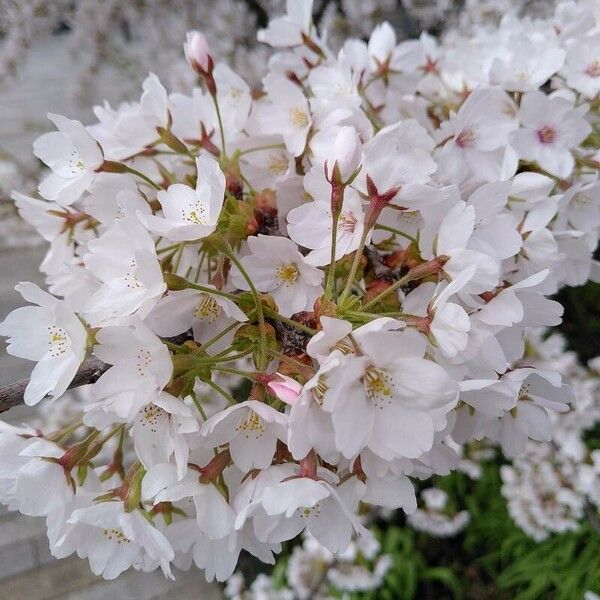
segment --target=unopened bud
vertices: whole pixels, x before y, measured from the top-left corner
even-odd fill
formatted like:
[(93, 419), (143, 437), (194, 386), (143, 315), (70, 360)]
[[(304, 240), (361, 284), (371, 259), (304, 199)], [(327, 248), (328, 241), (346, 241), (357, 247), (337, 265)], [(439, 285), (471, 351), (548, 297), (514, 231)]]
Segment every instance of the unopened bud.
[(326, 167), (326, 174), (328, 181), (346, 185), (360, 166), (362, 155), (362, 144), (356, 131), (353, 127), (345, 126), (339, 129), (333, 140), (332, 146), (327, 154)]
[(186, 41), (184, 44), (184, 51), (185, 57), (188, 63), (198, 74), (203, 75), (211, 73), (213, 64), (212, 58), (209, 53), (209, 46), (205, 37), (201, 32), (195, 31), (189, 31), (186, 35)]
[(280, 400), (289, 405), (292, 405), (298, 398), (302, 389), (302, 385), (291, 377), (278, 373), (271, 381), (267, 383), (267, 387), (272, 394)]

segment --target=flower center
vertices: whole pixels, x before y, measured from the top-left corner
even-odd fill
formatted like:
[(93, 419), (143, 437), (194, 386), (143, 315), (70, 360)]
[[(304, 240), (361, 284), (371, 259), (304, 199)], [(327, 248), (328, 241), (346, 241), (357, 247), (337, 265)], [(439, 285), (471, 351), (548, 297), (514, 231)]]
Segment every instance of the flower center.
[(290, 118), (291, 122), (295, 127), (300, 128), (304, 128), (308, 126), (309, 122), (308, 115), (298, 107), (293, 107), (290, 112)]
[(237, 100), (242, 96), (243, 92), (242, 90), (236, 87), (230, 87), (228, 91), (228, 95), (230, 96), (232, 100)]
[(152, 404), (145, 406), (142, 410), (143, 415), (142, 416), (141, 423), (143, 427), (148, 427), (152, 433), (156, 433), (157, 431), (158, 420), (162, 413), (164, 412), (162, 408)]
[(48, 340), (49, 352), (52, 357), (57, 357), (65, 353), (68, 348), (68, 340), (66, 331), (62, 328), (56, 325), (48, 326), (49, 342)]
[(143, 348), (138, 351), (137, 358), (137, 372), (139, 376), (145, 376), (148, 368), (150, 367), (152, 360), (152, 355), (150, 351)]
[(532, 401), (530, 394), (530, 385), (528, 384), (523, 384), (520, 390), (519, 391), (517, 400), (521, 402)]
[(593, 78), (600, 77), (600, 59), (596, 59), (590, 63), (585, 70), (585, 74)]
[(286, 172), (288, 167), (288, 163), (284, 157), (280, 155), (270, 155), (267, 169), (274, 175), (278, 175), (282, 174)]
[(387, 405), (391, 404), (393, 396), (393, 381), (387, 372), (370, 366), (366, 371), (364, 377), (364, 385), (366, 390), (367, 396), (375, 406), (381, 410)]
[(295, 263), (291, 263), (280, 265), (277, 269), (277, 276), (281, 283), (285, 285), (290, 286), (295, 283), (299, 276), (299, 271)]
[(85, 164), (79, 154), (74, 150), (73, 150), (70, 155), (68, 162), (68, 166), (72, 174), (76, 175), (86, 170)]
[(259, 415), (252, 411), (247, 411), (247, 413), (243, 420), (236, 427), (236, 431), (244, 435), (248, 439), (252, 433), (258, 438), (263, 436), (265, 430), (264, 421)]
[(301, 517), (306, 519), (312, 516), (316, 518), (320, 516), (321, 510), (321, 504), (317, 502), (314, 506), (310, 507), (302, 507), (298, 509), (299, 513)]
[(556, 138), (556, 132), (554, 128), (548, 125), (546, 125), (537, 131), (537, 135), (540, 143), (545, 144), (550, 144), (554, 142)]
[(456, 144), (461, 148), (472, 146), (477, 137), (475, 130), (471, 127), (467, 127), (461, 131), (458, 135), (455, 140)]
[(587, 207), (590, 203), (590, 199), (586, 194), (582, 192), (578, 192), (573, 198), (573, 202), (577, 207), (582, 209)]
[(338, 223), (338, 230), (345, 232), (350, 232), (350, 233), (354, 232), (356, 226), (357, 220), (355, 216), (348, 213), (344, 214), (343, 212), (340, 216)]
[(324, 398), (329, 388), (326, 380), (325, 376), (322, 375), (318, 377), (317, 385), (311, 390), (313, 398), (318, 405), (323, 406)]
[(129, 269), (126, 273), (123, 279), (127, 288), (130, 289), (139, 289), (143, 287), (143, 286), (136, 278), (134, 273), (137, 267), (137, 263), (136, 263), (135, 259), (132, 259)]
[(208, 321), (210, 323), (214, 323), (218, 318), (220, 314), (220, 307), (214, 298), (207, 294), (202, 294), (200, 302), (195, 312), (195, 316), (200, 319)]
[(103, 532), (105, 536), (110, 540), (115, 540), (119, 544), (128, 544), (132, 542), (124, 534), (122, 530), (118, 529), (104, 529)]

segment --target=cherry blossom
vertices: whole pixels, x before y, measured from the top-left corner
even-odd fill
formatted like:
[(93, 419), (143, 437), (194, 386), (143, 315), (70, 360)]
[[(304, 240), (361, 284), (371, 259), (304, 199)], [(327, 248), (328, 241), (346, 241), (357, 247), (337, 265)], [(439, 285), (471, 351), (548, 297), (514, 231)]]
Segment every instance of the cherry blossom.
[[(581, 433), (600, 418), (593, 404), (598, 365), (580, 368), (551, 329), (563, 319), (557, 292), (599, 276), (594, 256), (600, 235), (597, 57), (597, 20), (588, 1), (564, 3), (534, 21), (507, 15), (496, 27), (478, 26), (401, 41), (391, 23), (374, 23), (374, 3), (330, 3), (314, 23), (312, 0), (288, 0), (286, 15), (273, 17), (257, 37), (271, 47), (246, 51), (243, 40), (256, 28), (246, 12), (232, 12), (244, 37), (189, 31), (177, 63), (160, 41), (172, 78), (148, 74), (136, 101), (96, 106), (91, 125), (50, 114), (58, 130), (36, 140), (33, 151), (50, 169), (35, 193), (12, 193), (19, 214), (49, 243), (40, 268), (46, 290), (25, 282), (15, 288), (31, 306), (15, 309), (0, 325), (9, 353), (35, 363), (28, 385), (14, 384), (29, 405), (51, 398), (32, 427), (0, 423), (0, 501), (25, 514), (45, 517), (52, 554), (87, 558), (93, 572), (111, 580), (130, 568), (171, 574), (171, 567), (203, 569), (206, 579), (224, 581), (234, 573), (242, 549), (272, 565), (284, 542), (305, 536), (290, 560), (290, 578), (303, 590), (300, 563), (316, 557), (327, 567), (326, 585), (348, 584), (343, 593), (372, 589), (388, 569), (385, 560), (369, 569), (354, 559), (378, 553), (363, 520), (384, 510), (403, 509), (414, 528), (441, 536), (458, 532), (469, 519), (425, 480), (458, 471), (478, 475), (473, 449), (501, 450), (508, 459), (502, 477), (511, 515), (533, 537), (574, 527), (587, 505), (600, 506), (599, 457), (587, 452)], [(361, 37), (341, 40), (340, 9)], [(561, 447), (562, 465), (553, 464), (555, 448)], [(75, 400), (66, 390), (85, 383)], [(394, 8), (396, 3), (382, 0), (376, 6)], [(225, 43), (231, 63), (221, 61)], [(263, 580), (269, 598), (274, 586)]]

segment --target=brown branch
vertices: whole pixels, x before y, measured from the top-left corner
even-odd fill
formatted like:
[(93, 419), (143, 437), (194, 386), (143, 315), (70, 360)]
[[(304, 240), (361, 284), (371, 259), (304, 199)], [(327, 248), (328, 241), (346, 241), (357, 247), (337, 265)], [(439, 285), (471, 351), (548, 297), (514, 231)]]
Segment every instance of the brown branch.
[[(110, 366), (93, 356), (91, 356), (82, 364), (68, 387), (70, 389), (78, 387), (95, 382)], [(24, 403), (24, 393), (30, 379), (26, 379), (5, 386), (0, 389), (0, 413), (4, 412), (14, 407)]]

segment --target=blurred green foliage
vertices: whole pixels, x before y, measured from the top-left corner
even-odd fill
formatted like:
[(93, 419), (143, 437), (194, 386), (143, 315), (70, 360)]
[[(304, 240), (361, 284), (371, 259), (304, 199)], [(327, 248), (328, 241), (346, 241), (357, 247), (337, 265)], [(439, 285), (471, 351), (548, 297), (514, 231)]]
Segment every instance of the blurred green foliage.
[(558, 328), (566, 336), (570, 350), (576, 351), (583, 362), (600, 355), (600, 284), (594, 283), (589, 283), (584, 286), (563, 289), (556, 298), (565, 308), (562, 325)]
[(466, 507), (471, 515), (471, 522), (460, 535), (448, 539), (434, 538), (405, 527), (400, 514), (398, 522), (376, 529), (384, 551), (393, 557), (393, 565), (387, 576), (383, 587), (375, 591), (350, 597), (363, 600), (582, 600), (586, 591), (600, 591), (600, 536), (585, 520), (578, 531), (552, 536), (540, 543), (536, 543), (517, 527), (508, 514), (505, 501), (500, 491), (501, 484), (499, 468), (504, 460), (499, 456), (485, 466), (480, 480), (472, 481), (460, 472), (436, 480), (434, 484), (445, 490), (457, 505)]

